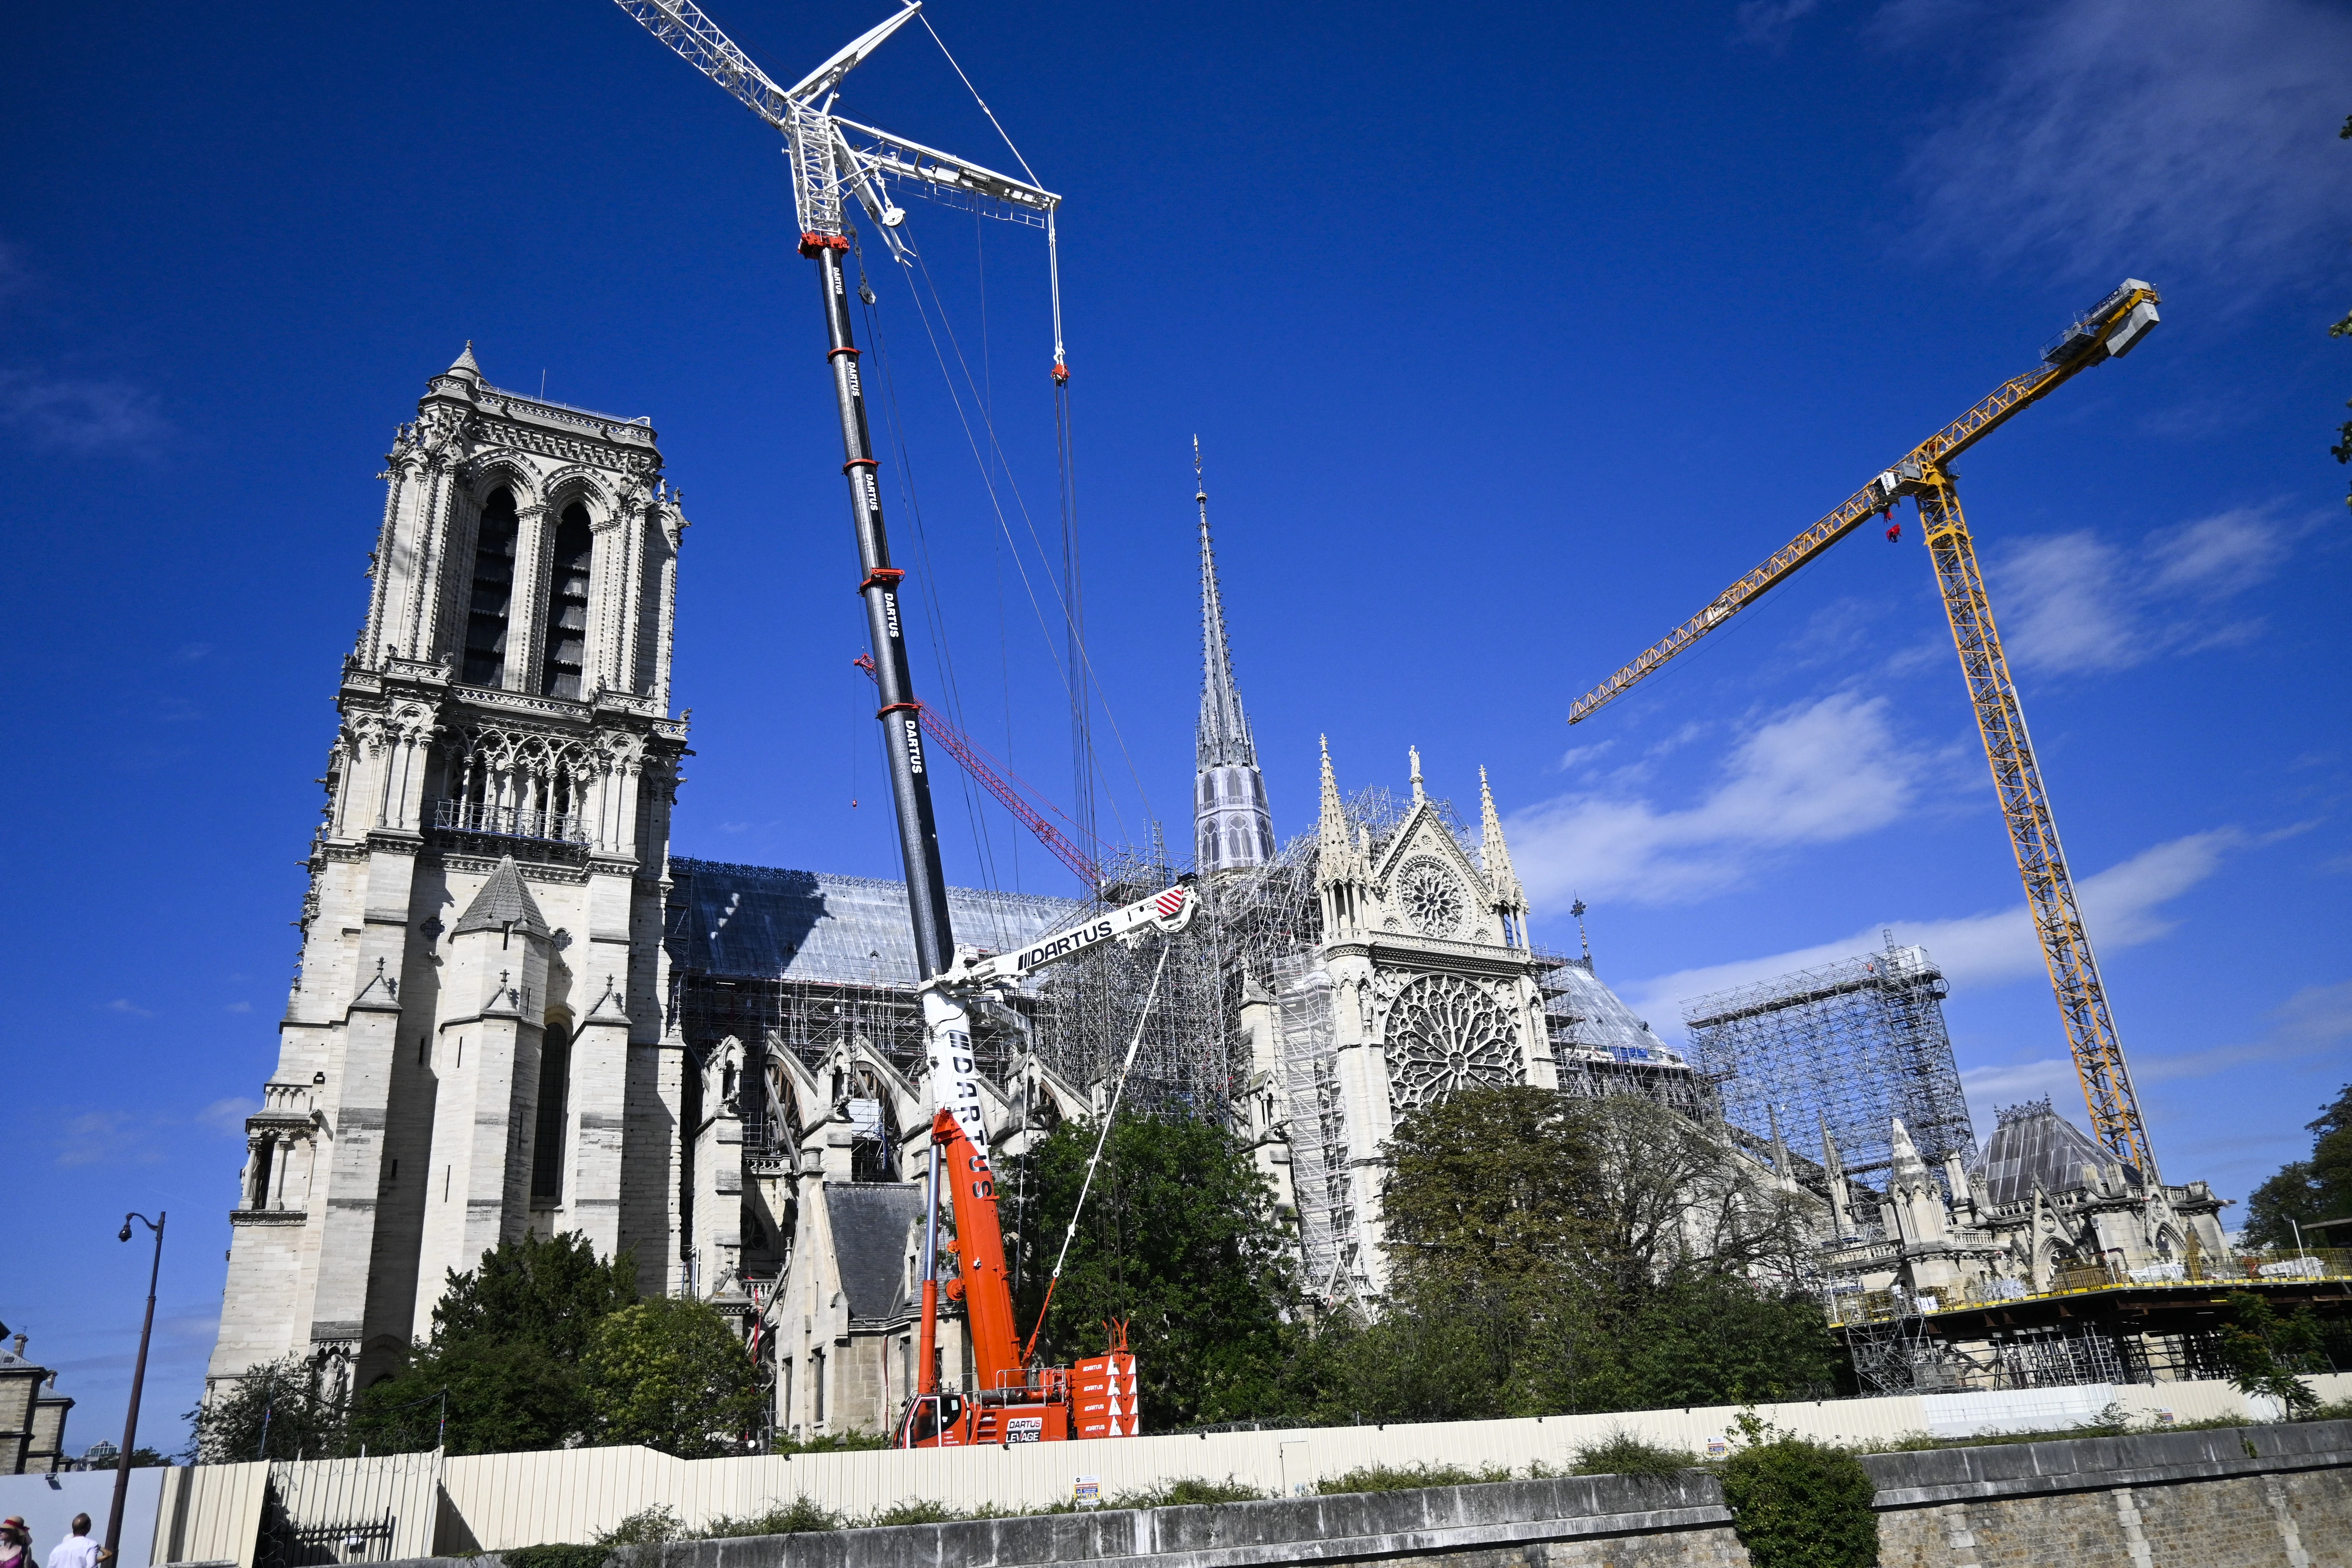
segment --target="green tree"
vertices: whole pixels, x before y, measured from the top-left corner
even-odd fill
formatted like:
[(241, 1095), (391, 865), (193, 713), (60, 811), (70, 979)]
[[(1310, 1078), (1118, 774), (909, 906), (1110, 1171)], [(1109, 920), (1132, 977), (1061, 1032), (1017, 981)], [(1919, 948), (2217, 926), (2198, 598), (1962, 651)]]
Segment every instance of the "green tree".
[[(2315, 1135), (2310, 1158), (2288, 1163), (2254, 1191), (2249, 1201), (2245, 1238), (2253, 1245), (2284, 1248), (2294, 1245), (2294, 1224), (2308, 1225), (2315, 1220), (2352, 1216), (2352, 1084), (2306, 1128)], [(2340, 1232), (2336, 1237), (2312, 1237), (2305, 1241), (2315, 1246), (2327, 1239), (2346, 1240)]]
[(1840, 1450), (1785, 1435), (1743, 1447), (1725, 1464), (1722, 1479), (1726, 1504), (1732, 1513), (1735, 1531), (1757, 1568), (1870, 1568), (1879, 1561), (1880, 1541), (1873, 1503), (1875, 1486), (1856, 1458)]
[[(1042, 1352), (1062, 1362), (1103, 1351), (1111, 1321), (1125, 1321), (1138, 1362), (1146, 1431), (1273, 1415), (1294, 1403), (1286, 1374), (1304, 1334), (1296, 1322), (1299, 1291), (1271, 1189), (1245, 1144), (1212, 1121), (1191, 1116), (1122, 1115), (1114, 1121), (1041, 1337)], [(1034, 1322), (1080, 1193), (1099, 1124), (1071, 1122), (1037, 1145), (1022, 1177), (1027, 1198), (1014, 1212), (1023, 1259), (1018, 1321)]]
[(745, 1453), (752, 1434), (765, 1423), (761, 1394), (752, 1360), (723, 1316), (704, 1301), (653, 1298), (623, 1308), (599, 1320), (582, 1370), (582, 1388), (593, 1416), (593, 1439), (604, 1444), (644, 1444), (685, 1459)]
[(600, 1260), (584, 1236), (570, 1233), (549, 1239), (529, 1235), (485, 1253), (474, 1271), (449, 1273), (430, 1338), (414, 1348), (403, 1371), (361, 1394), (352, 1425), (352, 1437), (379, 1451), (427, 1449), (442, 1440), (454, 1455), (553, 1448), (579, 1440), (595, 1420), (580, 1373), (601, 1321), (636, 1300), (635, 1266), (629, 1254)]
[(1798, 1211), (1705, 1129), (1643, 1099), (1580, 1100), (1529, 1087), (1468, 1090), (1406, 1116), (1391, 1137), (1385, 1207), (1393, 1289), (1376, 1322), (1326, 1329), (1332, 1364), (1316, 1404), (1324, 1417), (1426, 1418), (1612, 1410), (1816, 1394), (1833, 1383), (1842, 1361), (1819, 1309), (1807, 1298), (1756, 1282), (1791, 1279), (1803, 1237)]
[(347, 1413), (310, 1357), (296, 1354), (252, 1367), (239, 1378), (216, 1385), (207, 1400), (187, 1414), (193, 1435), (191, 1448), (195, 1462), (210, 1464), (336, 1455), (344, 1449)]
[(2232, 1384), (2242, 1393), (2275, 1397), (2292, 1414), (2299, 1414), (2319, 1405), (2318, 1395), (2300, 1375), (2325, 1370), (2320, 1327), (2307, 1306), (2282, 1318), (2263, 1297), (2248, 1291), (2235, 1291), (2225, 1298), (2231, 1321), (2220, 1331), (2218, 1351)]

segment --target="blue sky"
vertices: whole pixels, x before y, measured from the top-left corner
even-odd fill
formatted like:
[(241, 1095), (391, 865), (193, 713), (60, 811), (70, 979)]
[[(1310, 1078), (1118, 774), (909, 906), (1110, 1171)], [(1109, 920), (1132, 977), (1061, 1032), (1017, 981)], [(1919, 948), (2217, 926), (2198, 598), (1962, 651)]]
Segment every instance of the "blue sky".
[[(1769, 0), (1628, 7), (999, 7), (938, 0), (935, 23), (1063, 209), (1080, 517), (1108, 828), (1182, 817), (1198, 679), (1189, 439), (1202, 438), (1239, 671), (1284, 834), (1310, 826), (1318, 733), (1349, 784), (1402, 784), (1415, 743), (1435, 790), (1467, 801), (1488, 767), (1551, 946), (1583, 897), (1601, 973), (1663, 1027), (1684, 995), (1898, 936), (1927, 942), (1954, 980), (1948, 1015), (1978, 1111), (2045, 1092), (2081, 1112), (1915, 522), (1896, 548), (1862, 532), (1664, 676), (1571, 732), (1569, 702), (2008, 374), (2127, 273), (2163, 290), (2165, 324), (2132, 358), (2084, 374), (1969, 456), (1962, 486), (2166, 1174), (2243, 1193), (2305, 1143), (2300, 1126), (2352, 1075), (2345, 474), (2326, 450), (2352, 381), (2352, 346), (2324, 331), (2350, 305), (2352, 14), (2305, 1)], [(175, 1445), (212, 1338), (243, 1118), (272, 1065), (338, 666), (360, 617), (391, 429), (468, 338), (495, 383), (654, 422), (688, 509), (676, 687), (695, 724), (675, 848), (713, 858), (891, 875), (820, 333), (772, 134), (612, 7), (580, 0), (466, 6), (113, 6), (28, 13), (0, 70), (10, 149), (0, 210), (0, 585), (19, 759), (9, 773), (12, 1194), (1, 1315), (77, 1395), (73, 1447), (119, 1430), (143, 1261), (112, 1238), (123, 1209), (173, 1212), (146, 1431)], [(927, 280), (872, 262), (887, 370), (908, 458), (892, 521), (937, 635), (918, 682), (1014, 768), (1066, 805), (1072, 760), (1040, 559), (1057, 525), (1044, 259), (1035, 234), (911, 203)], [(1002, 148), (929, 37), (910, 29), (852, 77), (845, 111), (986, 161)], [(789, 80), (887, 7), (730, 0), (719, 19)], [(956, 793), (943, 802), (950, 876), (1063, 892), (1066, 872)]]

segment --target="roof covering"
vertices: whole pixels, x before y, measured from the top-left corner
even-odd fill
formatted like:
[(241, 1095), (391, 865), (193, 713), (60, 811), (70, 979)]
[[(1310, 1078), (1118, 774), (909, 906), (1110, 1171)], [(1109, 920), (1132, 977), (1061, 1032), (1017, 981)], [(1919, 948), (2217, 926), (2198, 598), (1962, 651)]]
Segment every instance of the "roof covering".
[(508, 926), (534, 936), (547, 937), (551, 931), (526, 886), (511, 856), (504, 856), (457, 921), (452, 934), (459, 935), (477, 931), (499, 931)]
[(2053, 1194), (2094, 1185), (2099, 1169), (2114, 1158), (2089, 1136), (2056, 1112), (2047, 1099), (2001, 1110), (1998, 1127), (1976, 1168), (1987, 1186), (1989, 1202), (1999, 1205), (2031, 1198), (2036, 1185)]
[[(834, 874), (674, 858), (667, 942), (675, 963), (709, 973), (748, 978), (782, 978), (867, 984), (912, 985), (919, 977), (904, 882)], [(1003, 951), (1076, 917), (1080, 906), (1070, 899), (950, 887), (949, 900), (954, 938), (960, 943)]]
[(827, 1182), (823, 1187), (837, 1264), (852, 1320), (871, 1321), (902, 1318), (913, 1310), (907, 1286), (906, 1251), (912, 1229), (920, 1217), (923, 1191), (914, 1184), (845, 1184)]
[(1571, 1046), (1621, 1061), (1653, 1061), (1678, 1065), (1684, 1061), (1593, 973), (1585, 960), (1570, 960), (1544, 978), (1547, 990), (1558, 993), (1548, 1000), (1546, 1012), (1554, 1021), (1566, 1021), (1559, 1033)]

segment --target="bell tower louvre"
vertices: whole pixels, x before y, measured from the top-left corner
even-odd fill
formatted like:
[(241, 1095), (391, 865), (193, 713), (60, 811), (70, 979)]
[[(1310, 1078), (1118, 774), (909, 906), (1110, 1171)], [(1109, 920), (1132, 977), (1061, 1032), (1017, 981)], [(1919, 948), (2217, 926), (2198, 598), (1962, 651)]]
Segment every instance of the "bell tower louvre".
[(688, 729), (670, 710), (676, 562), (686, 522), (649, 424), (506, 392), (484, 380), (469, 343), (394, 437), (365, 622), (341, 670), (322, 818), (310, 844), (299, 962), (261, 1110), (251, 1117), (212, 1382), (293, 1353), (319, 1356), (360, 1385), (373, 1381), (429, 1323), (447, 1271), (523, 1233), (583, 1232), (602, 1255), (634, 1249), (647, 1293), (669, 1293), (678, 1279), (684, 1042), (661, 1037), (667, 962), (661, 944), (669, 822)]

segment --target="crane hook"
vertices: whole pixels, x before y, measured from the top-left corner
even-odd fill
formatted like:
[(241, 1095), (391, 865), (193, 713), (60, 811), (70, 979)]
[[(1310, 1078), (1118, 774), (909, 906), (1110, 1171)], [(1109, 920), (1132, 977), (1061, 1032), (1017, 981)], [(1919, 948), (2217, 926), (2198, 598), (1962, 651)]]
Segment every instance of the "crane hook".
[(1901, 524), (1897, 523), (1889, 526), (1885, 531), (1885, 536), (1887, 542), (1891, 543), (1899, 542), (1902, 530)]

